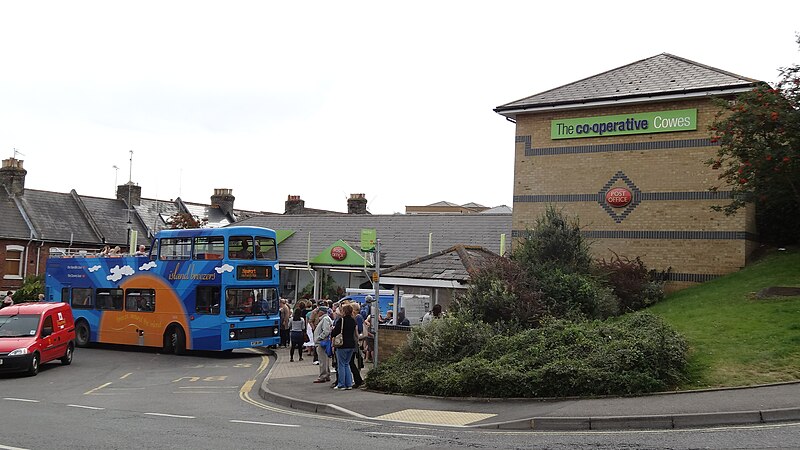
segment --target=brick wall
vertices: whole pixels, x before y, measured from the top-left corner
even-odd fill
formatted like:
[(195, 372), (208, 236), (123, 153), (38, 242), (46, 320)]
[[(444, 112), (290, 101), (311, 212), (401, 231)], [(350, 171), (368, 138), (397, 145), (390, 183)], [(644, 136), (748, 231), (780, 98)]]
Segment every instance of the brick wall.
[[(6, 250), (8, 246), (18, 246), (29, 249), (23, 255), (24, 263), (26, 266), (23, 270), (23, 276), (41, 275), (45, 274), (46, 264), (50, 248), (58, 245), (47, 243), (41, 246), (42, 242), (38, 241), (33, 241), (29, 243), (27, 240), (18, 240), (0, 239), (0, 292), (4, 293), (9, 289), (15, 291), (22, 285), (22, 279), (11, 278), (7, 278), (6, 266), (7, 254)], [(38, 274), (37, 271), (37, 255), (38, 257)]]
[(411, 331), (411, 327), (380, 325), (378, 335), (378, 354), (379, 362), (384, 361), (402, 346), (407, 344)]
[[(681, 285), (734, 271), (745, 265), (748, 256), (755, 247), (754, 209), (750, 206), (733, 217), (712, 211), (710, 206), (725, 203), (728, 193), (712, 194), (707, 189), (716, 183), (718, 173), (702, 163), (715, 155), (718, 147), (710, 141), (708, 128), (719, 108), (710, 101), (702, 99), (518, 115), (515, 160), (514, 201), (512, 226), (516, 237), (533, 225), (551, 203), (571, 215), (578, 216), (596, 257), (610, 258), (612, 252), (629, 257), (640, 256), (650, 268), (663, 269), (671, 267)], [(696, 108), (698, 125), (695, 131), (552, 140), (550, 136), (550, 120), (683, 109)], [(615, 186), (630, 189), (641, 202), (627, 208), (611, 208), (606, 205), (602, 193)]]

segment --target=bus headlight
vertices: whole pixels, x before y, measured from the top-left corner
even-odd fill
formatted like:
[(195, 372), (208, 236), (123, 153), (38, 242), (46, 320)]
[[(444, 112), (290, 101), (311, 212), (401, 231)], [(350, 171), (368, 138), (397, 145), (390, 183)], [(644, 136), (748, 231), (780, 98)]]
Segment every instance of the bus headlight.
[(279, 333), (279, 331), (277, 327), (274, 327), (273, 329), (273, 333), (274, 335), (278, 335)]
[(236, 335), (234, 331), (231, 331), (229, 334), (230, 339), (233, 340), (235, 339)]

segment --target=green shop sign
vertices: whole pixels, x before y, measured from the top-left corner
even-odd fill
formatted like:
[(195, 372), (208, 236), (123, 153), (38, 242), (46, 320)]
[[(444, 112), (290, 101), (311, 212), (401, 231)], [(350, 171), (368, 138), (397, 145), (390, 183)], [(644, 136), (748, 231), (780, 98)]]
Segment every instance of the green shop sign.
[(697, 130), (697, 109), (685, 109), (677, 110), (639, 113), (555, 120), (551, 121), (551, 140), (561, 139), (611, 136)]

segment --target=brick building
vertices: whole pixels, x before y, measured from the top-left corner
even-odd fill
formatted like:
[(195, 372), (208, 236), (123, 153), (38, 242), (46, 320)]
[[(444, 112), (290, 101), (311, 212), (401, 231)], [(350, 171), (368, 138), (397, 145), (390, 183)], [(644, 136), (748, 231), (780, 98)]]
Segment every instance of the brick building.
[(711, 210), (711, 205), (724, 204), (730, 197), (730, 190), (711, 192), (708, 188), (717, 182), (717, 173), (704, 164), (718, 149), (708, 129), (719, 109), (713, 98), (731, 99), (757, 85), (758, 81), (668, 54), (662, 54), (497, 107), (495, 111), (516, 123), (514, 193), (512, 235), (519, 236), (552, 204), (572, 215), (577, 215), (595, 256), (608, 259), (614, 253), (630, 257), (640, 256), (650, 268), (661, 269), (672, 268), (672, 287), (708, 280), (741, 268), (757, 245), (753, 206), (731, 217)]

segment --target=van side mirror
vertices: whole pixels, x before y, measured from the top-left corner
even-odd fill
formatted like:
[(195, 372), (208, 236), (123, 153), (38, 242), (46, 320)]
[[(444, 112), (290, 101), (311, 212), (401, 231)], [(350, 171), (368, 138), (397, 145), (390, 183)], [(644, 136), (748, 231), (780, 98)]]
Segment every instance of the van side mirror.
[(42, 337), (46, 337), (52, 334), (53, 333), (53, 329), (50, 327), (45, 327), (42, 329), (41, 336)]

